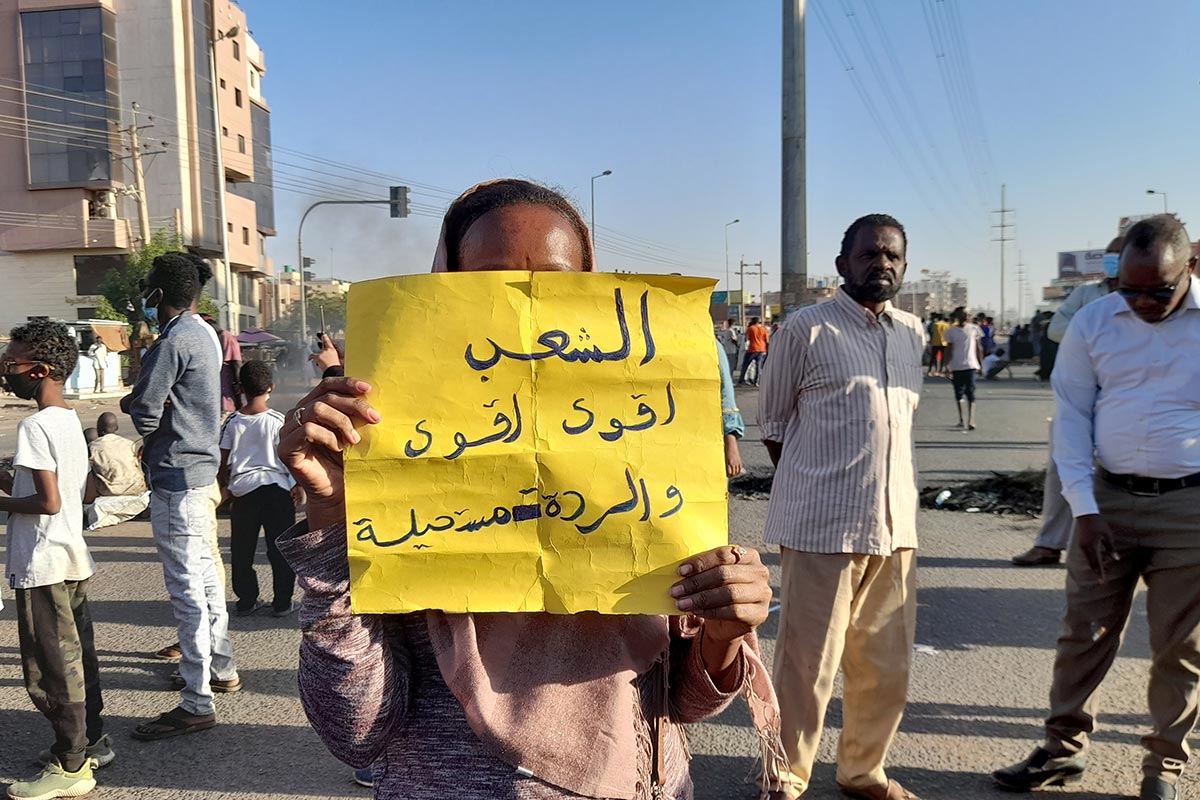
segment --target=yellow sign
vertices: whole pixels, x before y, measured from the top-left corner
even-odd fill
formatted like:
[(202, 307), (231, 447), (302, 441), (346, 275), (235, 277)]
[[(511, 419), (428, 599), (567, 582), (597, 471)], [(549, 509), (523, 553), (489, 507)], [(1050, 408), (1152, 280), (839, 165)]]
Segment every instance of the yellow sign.
[(523, 611), (629, 613), (671, 613), (676, 610), (668, 592), (680, 560), (727, 542), (727, 518), (717, 355), (708, 308), (713, 281), (683, 277), (499, 271), (408, 276), (353, 284), (348, 299), (347, 374), (369, 381), (381, 423), (359, 428), (363, 442), (347, 450), (345, 467), (352, 606), (358, 613), (399, 613), (432, 608), (455, 612)]

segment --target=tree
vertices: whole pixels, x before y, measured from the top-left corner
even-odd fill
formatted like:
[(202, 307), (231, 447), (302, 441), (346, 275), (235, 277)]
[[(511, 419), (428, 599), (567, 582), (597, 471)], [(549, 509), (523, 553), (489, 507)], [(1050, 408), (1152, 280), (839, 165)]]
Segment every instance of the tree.
[[(307, 298), (307, 322), (311, 333), (320, 330), (322, 325), (322, 311), (324, 314), (324, 330), (332, 334), (345, 330), (347, 315), (347, 296), (343, 294), (331, 294), (309, 290), (306, 294)], [(274, 332), (279, 335), (286, 333), (297, 334), (300, 329), (300, 311), (298, 303), (293, 303), (289, 310), (273, 327)]]
[(127, 316), (115, 309), (107, 297), (101, 296), (94, 310), (93, 318), (98, 319), (128, 322)]
[(106, 275), (101, 284), (101, 292), (113, 311), (121, 314), (130, 324), (135, 325), (142, 320), (143, 314), (140, 299), (142, 289), (141, 284), (157, 256), (170, 252), (182, 252), (182, 238), (161, 228), (153, 234), (150, 240), (141, 249), (131, 253), (124, 268), (111, 270)]

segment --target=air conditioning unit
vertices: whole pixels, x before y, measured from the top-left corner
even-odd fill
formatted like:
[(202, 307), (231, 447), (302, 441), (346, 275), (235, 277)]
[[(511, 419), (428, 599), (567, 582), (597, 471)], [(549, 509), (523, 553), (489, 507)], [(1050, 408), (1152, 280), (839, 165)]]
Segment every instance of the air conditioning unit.
[(93, 193), (93, 198), (89, 203), (89, 216), (94, 219), (111, 219), (116, 218), (117, 214), (116, 203), (116, 196), (114, 192), (110, 190), (104, 190)]

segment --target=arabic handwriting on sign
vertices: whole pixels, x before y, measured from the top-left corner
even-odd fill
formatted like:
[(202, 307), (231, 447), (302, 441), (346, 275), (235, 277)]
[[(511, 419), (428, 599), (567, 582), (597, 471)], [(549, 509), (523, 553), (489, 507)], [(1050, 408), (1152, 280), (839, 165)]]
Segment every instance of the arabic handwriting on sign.
[[(582, 346), (570, 349), (571, 335), (563, 330), (553, 330), (542, 333), (537, 340), (537, 344), (544, 349), (536, 352), (526, 353), (501, 347), (495, 340), (489, 338), (485, 341), (492, 347), (492, 354), (482, 359), (475, 355), (473, 344), (468, 344), (464, 354), (465, 361), (473, 370), (484, 371), (494, 366), (503, 358), (519, 361), (532, 362), (556, 357), (567, 363), (598, 363), (606, 361), (621, 361), (629, 357), (631, 350), (631, 337), (621, 289), (617, 287), (614, 291), (614, 308), (622, 343), (619, 348), (606, 352), (597, 345), (589, 347)], [(644, 291), (640, 299), (641, 327), (645, 348), (640, 365), (646, 365), (656, 356), (656, 348), (651, 329), (648, 307), (648, 291)], [(580, 340), (586, 342), (591, 341), (591, 335), (581, 328)]]
[[(496, 442), (512, 443), (518, 440), (522, 432), (523, 426), (519, 403), (515, 392), (512, 396), (513, 412), (512, 416), (499, 412), (494, 416), (493, 424), (499, 429), (493, 433), (473, 441), (467, 439), (466, 435), (461, 432), (456, 432), (453, 437), (456, 449), (451, 453), (443, 457), (448, 460), (456, 459), (468, 449)], [(485, 407), (492, 407), (498, 402), (494, 400)], [(406, 446), (406, 455), (408, 450)]]
[[(639, 521), (646, 522), (650, 520), (653, 510), (647, 486), (644, 479), (639, 479), (636, 483), (631, 473), (627, 468), (625, 475), (629, 496), (606, 510), (590, 524), (576, 526), (581, 534), (586, 535), (598, 530), (610, 516), (636, 511), (639, 506), (644, 506), (642, 515)], [(670, 485), (664, 495), (669, 499), (674, 499), (678, 501), (674, 507), (659, 515), (659, 519), (667, 518), (679, 512), (684, 504), (683, 495), (677, 487)]]
[[(626, 431), (643, 431), (657, 424), (665, 427), (673, 422), (676, 415), (676, 406), (670, 382), (666, 385), (667, 417), (659, 424), (658, 413), (643, 401), (637, 405), (637, 414), (641, 421), (635, 422), (625, 422), (612, 417), (609, 421), (610, 430), (597, 433), (605, 442), (614, 442), (620, 439)], [(572, 405), (573, 409), (587, 414), (587, 419), (578, 425), (570, 425), (565, 419), (562, 424), (563, 431), (571, 435), (583, 434), (590, 429), (595, 419), (594, 413), (582, 405), (584, 398), (579, 398)], [(643, 394), (629, 396), (636, 400), (647, 396)]]
[(421, 427), (427, 420), (421, 419), (414, 427), (415, 431), (425, 437), (425, 444), (419, 449), (414, 449), (413, 444), (415, 442), (411, 439), (406, 442), (404, 449), (405, 455), (410, 458), (414, 458), (418, 457), (424, 453), (432, 446), (433, 438), (429, 432)]

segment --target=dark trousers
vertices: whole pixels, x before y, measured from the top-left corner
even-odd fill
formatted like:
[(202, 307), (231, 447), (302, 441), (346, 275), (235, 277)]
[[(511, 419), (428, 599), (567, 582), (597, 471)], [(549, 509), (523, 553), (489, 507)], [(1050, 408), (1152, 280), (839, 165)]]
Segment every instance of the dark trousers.
[(747, 351), (744, 358), (741, 373), (739, 379), (739, 384), (745, 383), (747, 374), (751, 365), (754, 364), (756, 368), (754, 378), (755, 385), (757, 385), (761, 377), (761, 372), (762, 362), (766, 356), (766, 352), (751, 352)]
[(273, 577), (273, 607), (277, 610), (287, 609), (291, 603), (295, 582), (295, 574), (276, 547), (276, 538), (295, 523), (295, 508), (290, 492), (277, 485), (266, 485), (233, 499), (231, 514), (231, 557), (233, 589), (236, 596), (238, 609), (244, 611), (251, 609), (259, 597), (259, 588), (254, 563), (260, 529), (265, 533), (267, 554)]
[(87, 580), (62, 582), (50, 585), (15, 591), (21, 659), (26, 688), (35, 706), (50, 722), (56, 738), (51, 750), (65, 771), (76, 772), (85, 764), (85, 747), (103, 737), (102, 709), (103, 705), (99, 681), (99, 667), (94, 642), (93, 626), (87, 601)]

